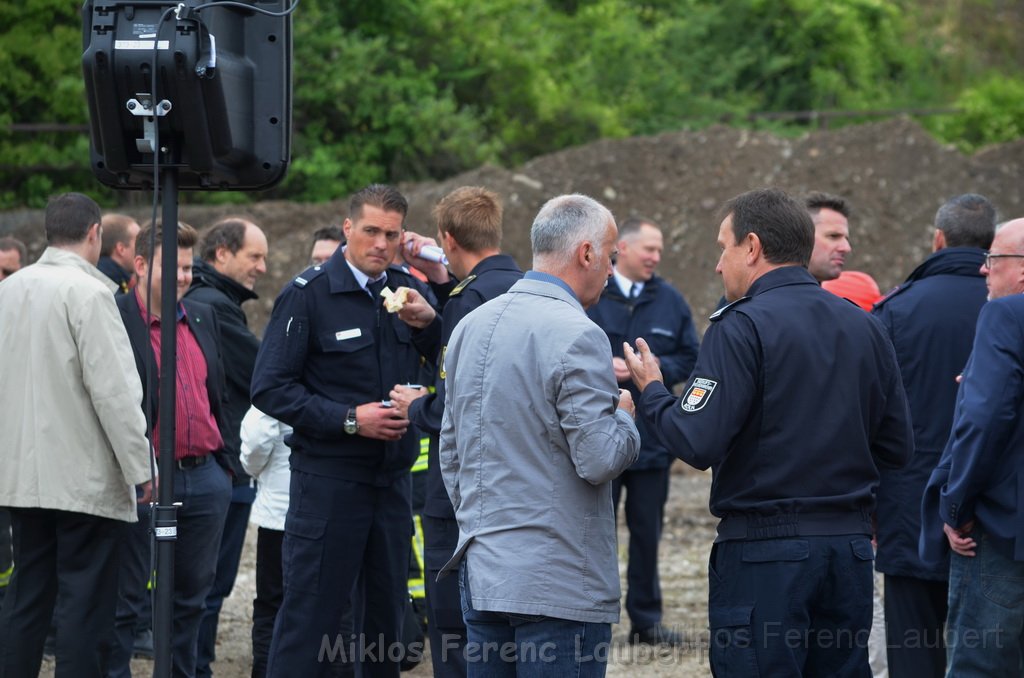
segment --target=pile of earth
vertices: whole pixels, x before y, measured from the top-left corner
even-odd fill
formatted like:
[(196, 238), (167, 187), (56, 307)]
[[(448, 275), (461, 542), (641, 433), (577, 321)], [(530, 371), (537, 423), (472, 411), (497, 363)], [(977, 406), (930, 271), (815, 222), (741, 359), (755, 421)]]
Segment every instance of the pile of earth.
[[(410, 202), (408, 229), (433, 235), (431, 208), (445, 193), (461, 185), (482, 185), (498, 192), (505, 200), (505, 248), (526, 269), (530, 264), (529, 229), (538, 208), (551, 196), (568, 192), (586, 193), (605, 203), (619, 219), (638, 213), (661, 223), (666, 233), (666, 250), (659, 272), (682, 290), (699, 318), (705, 318), (721, 296), (721, 284), (714, 272), (717, 255), (718, 208), (726, 199), (753, 187), (775, 185), (797, 194), (817, 189), (845, 196), (852, 205), (851, 234), (854, 250), (846, 268), (866, 271), (877, 279), (883, 291), (899, 283), (929, 251), (931, 226), (936, 209), (949, 197), (966, 192), (982, 193), (994, 201), (1003, 219), (1024, 216), (1024, 140), (993, 147), (969, 157), (935, 140), (911, 119), (894, 119), (884, 122), (809, 133), (796, 139), (720, 126), (703, 130), (598, 142), (536, 158), (512, 170), (487, 165), (439, 183), (420, 183), (401, 186)], [(247, 304), (252, 326), (261, 332), (278, 290), (306, 266), (312, 230), (344, 219), (348, 209), (344, 197), (335, 202), (316, 204), (267, 201), (243, 208), (267, 231), (270, 242), (269, 273), (256, 286), (261, 300)], [(42, 250), (42, 212), (24, 210), (0, 214), (0, 235), (13, 234), (28, 241), (33, 258)], [(181, 219), (201, 228), (239, 208), (181, 206)], [(149, 217), (148, 207), (123, 209), (143, 221)]]

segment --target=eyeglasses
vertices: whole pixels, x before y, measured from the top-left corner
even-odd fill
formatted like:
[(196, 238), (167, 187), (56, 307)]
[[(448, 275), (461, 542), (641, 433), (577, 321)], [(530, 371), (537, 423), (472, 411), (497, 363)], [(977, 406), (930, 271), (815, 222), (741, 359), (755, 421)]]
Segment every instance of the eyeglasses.
[(993, 259), (1004, 258), (1024, 258), (1024, 254), (998, 254), (986, 253), (985, 257), (984, 264), (986, 268), (991, 269), (993, 264)]

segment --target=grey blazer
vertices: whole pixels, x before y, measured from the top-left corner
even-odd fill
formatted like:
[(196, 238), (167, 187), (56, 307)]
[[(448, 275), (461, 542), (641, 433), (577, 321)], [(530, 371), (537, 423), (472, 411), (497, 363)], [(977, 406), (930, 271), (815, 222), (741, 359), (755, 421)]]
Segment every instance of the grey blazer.
[(455, 509), (460, 532), (457, 550), (441, 575), (466, 560), (473, 607), (477, 610), (507, 612), (598, 623), (618, 622), (620, 591), (617, 561), (617, 543), (610, 482), (634, 462), (639, 452), (640, 438), (631, 416), (617, 409), (618, 391), (611, 367), (612, 359), (606, 334), (586, 316), (579, 302), (563, 288), (546, 281), (523, 279), (503, 295), (474, 310), (456, 327), (443, 358), (447, 389), (439, 455), (443, 478)]

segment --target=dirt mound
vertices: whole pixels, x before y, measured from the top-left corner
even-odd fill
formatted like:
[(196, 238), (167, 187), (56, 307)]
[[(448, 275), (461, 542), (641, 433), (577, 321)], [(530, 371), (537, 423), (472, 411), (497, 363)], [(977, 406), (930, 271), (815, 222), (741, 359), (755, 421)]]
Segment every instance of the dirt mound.
[[(875, 275), (883, 291), (898, 283), (929, 251), (931, 225), (936, 209), (952, 195), (973, 191), (990, 197), (1005, 219), (1024, 215), (1021, 177), (1024, 173), (1024, 140), (998, 146), (968, 157), (934, 140), (911, 119), (895, 119), (884, 122), (811, 133), (795, 139), (719, 126), (696, 132), (665, 133), (657, 136), (601, 141), (537, 158), (512, 171), (488, 165), (440, 183), (424, 183), (401, 186), (411, 203), (408, 228), (432, 235), (431, 207), (447, 192), (460, 185), (484, 185), (500, 193), (506, 202), (505, 247), (525, 268), (529, 266), (529, 228), (535, 213), (547, 198), (565, 192), (582, 192), (603, 201), (619, 219), (638, 213), (660, 222), (666, 230), (666, 252), (660, 272), (682, 290), (700, 318), (706, 317), (722, 293), (715, 271), (717, 227), (716, 210), (728, 197), (757, 186), (774, 185), (796, 193), (820, 189), (845, 196), (852, 203), (851, 235), (854, 251), (847, 267)], [(344, 219), (347, 210), (344, 200), (319, 205), (264, 201), (245, 209), (267, 230), (271, 245), (269, 273), (256, 287), (262, 298), (248, 309), (254, 328), (262, 328), (277, 290), (305, 266), (313, 229)], [(34, 211), (0, 213), (0, 234), (11, 233), (25, 239), (36, 256), (42, 248), (42, 213)], [(237, 208), (183, 206), (181, 219), (202, 227)], [(145, 220), (149, 211), (125, 210)]]

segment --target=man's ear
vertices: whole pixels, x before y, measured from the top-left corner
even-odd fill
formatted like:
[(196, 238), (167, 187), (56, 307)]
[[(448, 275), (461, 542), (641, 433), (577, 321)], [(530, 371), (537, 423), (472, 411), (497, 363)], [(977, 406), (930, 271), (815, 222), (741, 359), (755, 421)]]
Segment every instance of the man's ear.
[(940, 229), (936, 228), (933, 238), (933, 247), (932, 251), (936, 252), (947, 247), (946, 240), (944, 232)]
[(746, 261), (749, 266), (756, 263), (762, 258), (763, 252), (762, 244), (758, 236), (755, 233), (751, 232), (747, 234), (745, 241), (746, 248)]
[(148, 263), (144, 257), (140, 255), (136, 255), (133, 263), (134, 265), (134, 270), (139, 279), (143, 280), (147, 274)]
[(590, 268), (595, 257), (595, 253), (593, 245), (589, 241), (585, 241), (578, 247), (578, 261), (583, 268)]

